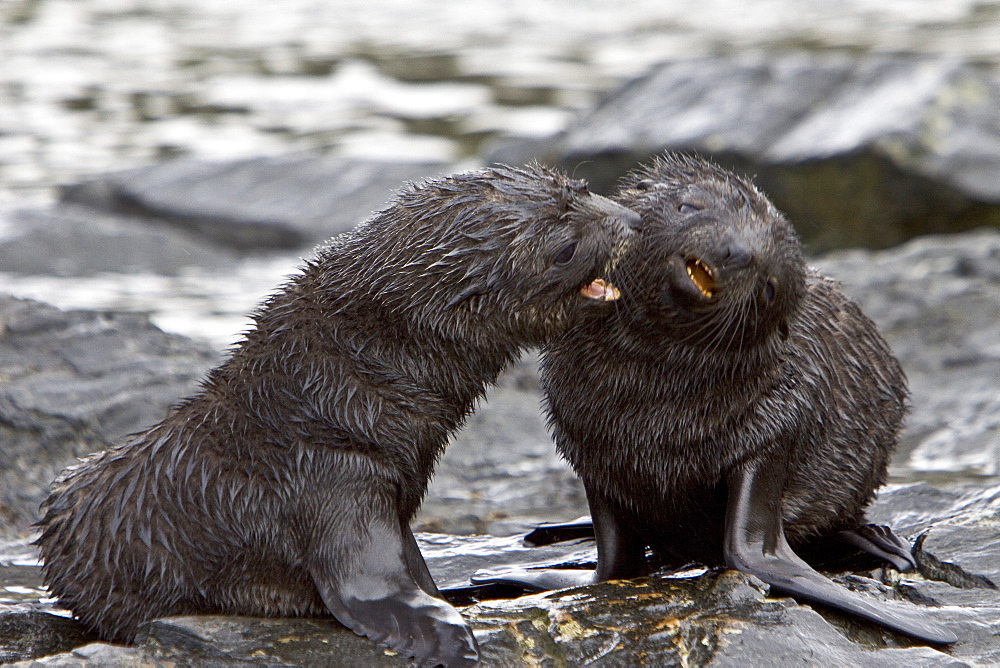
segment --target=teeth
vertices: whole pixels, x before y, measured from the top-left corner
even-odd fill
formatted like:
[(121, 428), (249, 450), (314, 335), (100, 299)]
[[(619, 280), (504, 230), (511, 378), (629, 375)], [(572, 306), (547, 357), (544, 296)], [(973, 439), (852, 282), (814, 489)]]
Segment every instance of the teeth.
[(591, 283), (580, 290), (581, 294), (588, 298), (603, 301), (614, 301), (620, 297), (620, 291), (612, 284), (605, 281), (604, 279), (598, 278)]
[(700, 260), (692, 258), (685, 263), (686, 272), (690, 279), (705, 297), (712, 297), (715, 290), (715, 282), (713, 274), (710, 268)]

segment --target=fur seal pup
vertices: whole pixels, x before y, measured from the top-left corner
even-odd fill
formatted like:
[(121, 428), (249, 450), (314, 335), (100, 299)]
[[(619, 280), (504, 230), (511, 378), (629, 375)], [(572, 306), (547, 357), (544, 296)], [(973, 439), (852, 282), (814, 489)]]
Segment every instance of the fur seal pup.
[(666, 565), (679, 566), (692, 561), (742, 570), (797, 598), (822, 603), (933, 643), (955, 642), (954, 634), (914, 610), (851, 593), (819, 574), (794, 552), (827, 541), (844, 541), (907, 571), (914, 566), (909, 546), (887, 528), (868, 524), (864, 511), (883, 482), (906, 410), (906, 376), (872, 321), (832, 281), (807, 268), (800, 243), (790, 224), (754, 186), (733, 174), (698, 158), (668, 155), (627, 177), (614, 199), (644, 216), (643, 228), (611, 276), (624, 295), (614, 310), (584, 322), (543, 349), (542, 380), (556, 444), (585, 484), (598, 546), (597, 571), (521, 572), (500, 577), (477, 573), (476, 582), (512, 581), (543, 589), (646, 574), (646, 546)]
[(426, 182), (409, 188), (357, 229), (335, 239), (255, 312), (255, 324), (223, 364), (209, 373), (199, 392), (179, 405), (159, 424), (67, 471), (44, 504), (39, 540), (45, 581), (52, 593), (88, 627), (112, 641), (131, 641), (141, 621), (170, 615), (206, 613), (267, 616), (332, 615), (349, 628), (420, 662), (466, 665), (479, 659), (472, 630), (438, 592), (409, 528), (440, 453), (491, 384), (522, 347), (540, 344), (568, 328), (585, 304), (614, 300), (618, 292), (599, 278), (621, 250), (640, 217), (559, 173), (539, 167), (499, 167)]

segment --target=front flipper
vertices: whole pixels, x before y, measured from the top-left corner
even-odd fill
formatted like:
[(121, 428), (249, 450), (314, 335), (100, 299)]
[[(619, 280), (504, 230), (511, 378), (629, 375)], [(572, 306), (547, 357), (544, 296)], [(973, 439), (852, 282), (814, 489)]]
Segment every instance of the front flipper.
[(888, 562), (899, 571), (904, 572), (915, 570), (917, 566), (911, 552), (911, 545), (899, 537), (888, 526), (868, 524), (839, 532), (838, 536), (845, 542), (862, 551), (882, 559)]
[(581, 518), (570, 523), (541, 526), (569, 527), (571, 531), (581, 531), (583, 537), (592, 531), (597, 543), (598, 562), (596, 570), (576, 569), (512, 569), (500, 571), (479, 571), (471, 578), (475, 585), (495, 584), (519, 586), (528, 591), (535, 592), (582, 586), (612, 579), (625, 579), (648, 574), (649, 568), (645, 558), (645, 541), (623, 521), (626, 513), (611, 506), (599, 492), (587, 486), (587, 495), (593, 519)]
[(940, 644), (954, 643), (958, 638), (951, 631), (918, 612), (857, 594), (838, 585), (815, 571), (792, 551), (785, 538), (781, 514), (783, 468), (772, 463), (757, 461), (733, 471), (729, 477), (729, 500), (727, 512), (724, 551), (727, 566), (756, 576), (773, 587), (798, 598), (832, 607), (928, 642)]
[[(331, 537), (341, 549), (335, 564), (331, 558), (315, 562), (309, 570), (326, 606), (339, 621), (356, 633), (367, 637), (403, 655), (415, 658), (421, 664), (453, 666), (473, 666), (479, 659), (478, 647), (471, 630), (456, 609), (436, 596), (437, 592), (409, 529), (375, 520), (359, 532), (357, 542), (344, 551), (344, 536)], [(433, 588), (433, 595), (424, 589)], [(327, 552), (321, 548), (318, 555)]]

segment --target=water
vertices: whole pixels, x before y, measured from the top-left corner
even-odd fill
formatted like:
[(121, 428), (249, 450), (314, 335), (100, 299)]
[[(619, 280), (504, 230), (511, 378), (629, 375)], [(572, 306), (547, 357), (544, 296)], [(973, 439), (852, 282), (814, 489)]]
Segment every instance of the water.
[(296, 272), (301, 260), (297, 255), (281, 255), (273, 257), (255, 257), (241, 260), (233, 271), (214, 273), (201, 269), (185, 268), (176, 276), (149, 274), (106, 274), (89, 277), (24, 276), (0, 273), (0, 285), (4, 290), (21, 297), (44, 301), (65, 309), (90, 309), (146, 313), (163, 330), (207, 341), (219, 350), (228, 349), (251, 324), (249, 313), (268, 295), (275, 291), (286, 277)]
[(767, 0), (750, 4), (733, 0), (636, 0), (628, 3), (587, 0), (423, 0), (291, 0), (280, 3), (228, 0), (0, 0), (0, 205), (50, 202), (59, 184), (74, 183), (88, 175), (152, 162), (180, 154), (221, 159), (295, 151), (449, 159), (476, 156), (497, 136), (550, 134), (565, 126), (574, 111), (589, 105), (614, 83), (640, 74), (653, 62), (726, 50), (799, 46), (871, 50), (911, 50), (962, 54), (995, 63), (1000, 59), (1000, 2), (996, 0), (846, 0), (837, 4), (813, 0)]
[[(836, 4), (817, 0), (765, 0), (751, 4), (734, 0), (638, 0), (627, 3), (586, 0), (459, 0), (415, 2), (411, 0), (291, 0), (280, 3), (239, 0), (0, 0), (0, 236), (14, 233), (4, 215), (15, 208), (51, 205), (60, 187), (104, 172), (150, 164), (181, 155), (218, 159), (293, 153), (346, 155), (364, 158), (433, 159), (475, 164), (498, 139), (554, 135), (616, 83), (640, 75), (657, 61), (739, 50), (798, 48), (932, 52), (975, 58), (996, 67), (1000, 60), (1000, 0), (848, 0)], [(24, 276), (0, 272), (0, 289), (64, 307), (145, 312), (163, 329), (210, 341), (220, 351), (236, 340), (249, 323), (247, 313), (297, 268), (297, 254), (245, 259), (232, 271), (191, 270), (169, 277), (148, 273), (86, 277)]]

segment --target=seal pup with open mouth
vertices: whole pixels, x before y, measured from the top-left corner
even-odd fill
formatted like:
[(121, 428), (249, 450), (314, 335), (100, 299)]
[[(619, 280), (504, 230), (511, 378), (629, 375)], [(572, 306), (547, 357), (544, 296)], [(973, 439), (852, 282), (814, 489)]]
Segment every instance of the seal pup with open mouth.
[[(807, 268), (799, 241), (790, 224), (754, 185), (698, 157), (667, 155), (628, 176), (614, 199), (643, 216), (643, 229), (610, 276), (623, 293), (616, 309), (586, 321), (543, 349), (542, 380), (557, 448), (585, 483), (598, 549), (597, 572), (565, 570), (478, 573), (474, 582), (512, 582), (536, 589), (550, 589), (647, 574), (647, 546), (668, 567), (693, 562), (742, 570), (795, 597), (828, 605), (933, 643), (955, 642), (954, 634), (911, 605), (894, 605), (850, 592), (818, 573), (795, 553), (841, 543), (862, 550), (904, 571), (915, 567), (909, 546), (888, 528), (869, 524), (864, 512), (885, 479), (905, 413), (907, 394), (905, 374), (873, 322), (830, 280)], [(586, 532), (587, 526), (556, 526), (542, 531)]]

